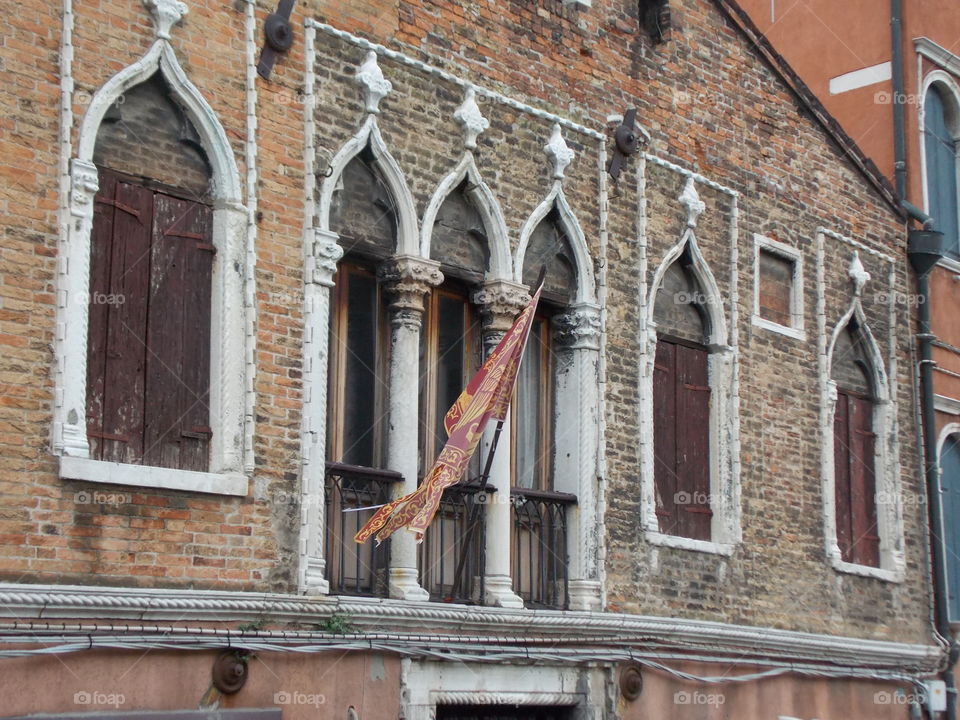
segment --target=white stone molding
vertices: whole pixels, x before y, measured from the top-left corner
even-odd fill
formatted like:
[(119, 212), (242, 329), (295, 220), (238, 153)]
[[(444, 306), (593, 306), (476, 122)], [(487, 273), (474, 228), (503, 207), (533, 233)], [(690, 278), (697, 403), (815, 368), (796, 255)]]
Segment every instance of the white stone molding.
[(476, 100), (476, 90), (472, 87), (468, 87), (465, 92), (465, 97), (463, 102), (454, 113), (455, 120), (464, 128), (464, 148), (471, 151), (476, 149), (478, 136), (489, 128), (490, 122), (482, 113)]
[[(509, 664), (453, 663), (440, 661), (405, 658), (401, 661), (401, 715), (406, 720), (434, 720), (438, 705), (572, 706), (577, 718), (582, 720), (604, 717), (598, 709), (605, 705), (603, 671), (598, 667), (587, 668), (557, 665), (513, 667)], [(594, 680), (584, 676), (598, 675)]]
[(376, 114), (368, 114), (358, 131), (337, 153), (331, 161), (329, 174), (321, 184), (317, 221), (319, 228), (330, 231), (330, 216), (334, 193), (340, 183), (342, 174), (348, 163), (369, 145), (372, 151), (375, 164), (381, 173), (397, 209), (397, 254), (415, 256), (419, 253), (419, 235), (415, 202), (399, 165), (389, 151), (380, 132)]
[(174, 0), (143, 0), (145, 7), (151, 12), (154, 22), (156, 38), (169, 41), (171, 28), (178, 23), (188, 12), (188, 7), (185, 3)]
[(956, 75), (960, 77), (960, 57), (926, 37), (914, 38), (914, 45), (917, 53)]
[[(380, 268), (380, 277), (390, 296), (392, 335), (389, 376), (390, 395), (387, 446), (387, 467), (402, 474), (403, 481), (395, 484), (394, 497), (401, 497), (417, 490), (419, 475), (419, 364), (421, 321), (424, 308), (424, 297), (430, 290), (444, 282), (438, 263), (418, 257), (398, 256)], [(413, 534), (404, 529), (391, 536), (389, 580), (389, 597), (414, 601), (429, 600), (429, 593), (419, 585), (417, 549)]]
[(338, 236), (332, 232), (316, 229), (310, 235), (304, 272), (304, 326), (303, 371), (305, 394), (301, 435), (300, 552), (298, 582), (299, 592), (307, 594), (326, 594), (330, 589), (326, 578), (325, 545), (325, 475), (327, 420), (327, 396), (329, 357), (329, 324), (333, 278), (344, 250), (337, 244)]
[(691, 270), (704, 296), (702, 304), (710, 318), (709, 352), (708, 366), (711, 391), (710, 416), (710, 506), (712, 511), (711, 540), (705, 541), (660, 533), (655, 500), (655, 459), (653, 442), (646, 442), (641, 449), (641, 485), (642, 527), (646, 538), (651, 544), (730, 556), (741, 541), (741, 530), (738, 397), (737, 378), (738, 352), (724, 313), (725, 303), (714, 276), (701, 254), (694, 230), (689, 224), (678, 243), (669, 250), (655, 272), (642, 308), (641, 331), (645, 348), (640, 364), (640, 399), (639, 406), (641, 435), (653, 438), (653, 380), (657, 338), (656, 325), (653, 315), (656, 297), (666, 271), (688, 248), (692, 261)]
[(935, 394), (934, 399), (934, 404), (937, 411), (953, 415), (960, 415), (960, 399), (938, 394)]
[[(828, 336), (824, 287), (825, 269), (824, 234), (818, 232), (818, 330), (820, 390), (821, 477), (825, 547), (826, 555), (833, 568), (840, 572), (870, 577), (896, 583), (903, 582), (905, 573), (902, 496), (897, 435), (898, 431), (896, 398), (892, 393), (895, 387), (888, 377), (884, 358), (869, 325), (862, 306), (862, 288), (869, 276), (861, 262), (857, 250), (853, 250), (848, 271), (852, 284), (850, 303), (846, 311), (836, 322)], [(837, 339), (852, 320), (858, 324), (869, 363), (868, 371), (874, 395), (872, 427), (876, 436), (874, 466), (876, 485), (875, 499), (880, 550), (880, 567), (872, 567), (843, 561), (837, 538), (834, 454), (834, 419), (837, 397), (837, 384), (832, 378), (833, 353)], [(891, 298), (896, 286), (890, 285)], [(895, 282), (895, 275), (891, 273), (890, 282)]]
[(562, 224), (570, 243), (576, 266), (578, 285), (574, 301), (576, 304), (585, 303), (596, 304), (596, 288), (593, 264), (583, 231), (566, 198), (560, 180), (555, 180), (545, 199), (540, 203), (523, 225), (513, 263), (513, 280), (522, 284), (524, 260), (530, 238), (541, 221), (556, 207)]
[(508, 234), (505, 220), (499, 204), (488, 185), (484, 182), (476, 165), (474, 154), (468, 151), (463, 156), (453, 171), (442, 180), (433, 194), (424, 213), (421, 225), (420, 246), (420, 255), (427, 258), (431, 256), (432, 235), (438, 212), (449, 195), (466, 179), (469, 183), (465, 193), (481, 217), (487, 237), (489, 253), (489, 265), (487, 276), (493, 278), (508, 278), (512, 276), (511, 258)]
[[(754, 266), (753, 311), (751, 321), (754, 326), (800, 340), (805, 340), (806, 336), (804, 328), (804, 278), (802, 260), (802, 253), (799, 248), (756, 233), (752, 236), (754, 241), (753, 262)], [(790, 325), (786, 326), (760, 316), (760, 253), (763, 251), (769, 252), (786, 260), (792, 264), (790, 295)]]
[(355, 76), (356, 83), (362, 87), (365, 110), (367, 114), (379, 114), (379, 104), (392, 90), (392, 83), (386, 79), (378, 63), (376, 52), (371, 50), (367, 53), (363, 62), (358, 69)]
[(562, 135), (561, 125), (556, 122), (553, 126), (551, 135), (548, 141), (544, 146), (544, 151), (551, 163), (552, 177), (555, 180), (560, 181), (564, 178), (564, 174), (567, 167), (574, 159), (574, 152), (568, 146)]
[[(934, 86), (941, 92), (946, 105), (948, 126), (954, 141), (960, 141), (960, 77), (944, 70), (936, 69), (917, 79), (920, 90), (920, 101), (917, 108), (918, 116), (919, 147), (923, 206), (925, 211), (930, 212), (926, 149), (925, 114), (925, 107), (927, 95)], [(960, 159), (956, 165), (960, 173)], [(918, 76), (922, 70), (918, 66)], [(953, 258), (943, 258), (948, 262)], [(960, 206), (960, 198), (957, 205)]]
[[(246, 434), (248, 331), (246, 299), (253, 290), (254, 279), (247, 261), (248, 212), (242, 201), (240, 178), (230, 143), (213, 110), (185, 74), (168, 40), (159, 38), (144, 56), (109, 79), (94, 95), (80, 124), (76, 155), (71, 162), (70, 222), (61, 229), (61, 256), (57, 280), (58, 302), (53, 440), (53, 451), (62, 458), (60, 473), (65, 478), (186, 490), (203, 488), (203, 492), (246, 495), (238, 489), (249, 465), (245, 460)], [(161, 73), (198, 133), (213, 170), (213, 243), (216, 247), (212, 284), (210, 422), (213, 433), (210, 443), (210, 467), (207, 473), (129, 466), (91, 460), (86, 434), (86, 351), (87, 347), (90, 239), (97, 170), (92, 160), (97, 135), (104, 114), (123, 93), (157, 73)]]
[(687, 226), (690, 228), (695, 228), (697, 224), (699, 216), (705, 211), (705, 203), (701, 200), (697, 191), (695, 182), (692, 177), (687, 177), (684, 187), (678, 199), (681, 205), (685, 206), (687, 213)]
[(246, 345), (245, 365), (244, 460), (244, 472), (251, 476), (255, 470), (254, 440), (256, 425), (256, 344), (257, 306), (254, 279), (256, 275), (257, 253), (256, 249), (258, 228), (256, 220), (258, 213), (258, 175), (257, 100), (257, 59), (259, 52), (256, 31), (255, 1), (247, 1), (245, 15), (246, 74), (245, 81), (246, 96), (245, 100), (246, 126), (245, 157), (247, 169), (246, 178), (247, 234), (245, 276), (252, 281), (245, 284), (244, 294)]

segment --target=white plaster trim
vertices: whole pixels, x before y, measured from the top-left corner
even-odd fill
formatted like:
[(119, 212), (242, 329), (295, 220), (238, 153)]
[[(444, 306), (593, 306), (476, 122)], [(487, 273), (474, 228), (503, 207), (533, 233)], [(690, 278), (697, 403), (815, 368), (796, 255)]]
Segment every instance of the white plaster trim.
[(246, 121), (247, 137), (245, 147), (245, 155), (247, 168), (246, 189), (247, 211), (247, 236), (244, 296), (246, 341), (245, 350), (244, 471), (251, 475), (255, 469), (254, 450), (254, 438), (256, 423), (255, 405), (256, 401), (255, 381), (256, 369), (256, 317), (257, 313), (256, 292), (256, 254), (258, 195), (257, 85), (257, 51), (255, 5), (254, 0), (246, 0), (245, 36), (246, 52)]
[[(902, 496), (899, 459), (897, 409), (895, 381), (888, 380), (885, 361), (864, 314), (861, 298), (862, 285), (866, 276), (856, 271), (859, 259), (854, 249), (849, 272), (854, 286), (848, 308), (834, 326), (828, 340), (825, 297), (825, 233), (817, 232), (818, 336), (821, 409), (820, 415), (822, 492), (825, 550), (827, 558), (836, 571), (898, 583), (903, 582), (905, 575)], [(853, 317), (857, 320), (864, 338), (866, 351), (870, 359), (872, 383), (875, 394), (873, 425), (875, 434), (875, 463), (877, 524), (880, 541), (880, 568), (843, 562), (837, 540), (833, 426), (838, 387), (832, 377), (832, 356), (837, 338)], [(888, 277), (891, 297), (895, 291), (895, 275), (891, 272)], [(888, 321), (895, 324), (895, 314)]]
[(552, 186), (545, 199), (540, 203), (527, 220), (521, 230), (519, 243), (516, 250), (513, 266), (513, 280), (522, 284), (523, 266), (524, 258), (531, 235), (539, 224), (555, 206), (570, 242), (576, 265), (578, 284), (575, 303), (596, 304), (596, 294), (593, 267), (583, 230), (565, 198), (561, 180), (554, 180)]
[(213, 169), (213, 242), (216, 247), (212, 283), (210, 421), (213, 432), (210, 443), (210, 473), (215, 475), (239, 473), (247, 469), (245, 416), (249, 407), (247, 373), (252, 351), (247, 349), (252, 331), (248, 321), (247, 302), (251, 300), (253, 278), (247, 250), (249, 213), (242, 203), (240, 180), (229, 139), (211, 107), (187, 78), (168, 40), (159, 38), (142, 58), (110, 78), (94, 95), (80, 126), (76, 156), (71, 163), (70, 221), (61, 227), (61, 254), (58, 265), (55, 391), (53, 434), (54, 454), (79, 458), (90, 457), (86, 433), (86, 364), (90, 247), (94, 196), (97, 190), (97, 169), (92, 161), (96, 138), (104, 113), (125, 91), (161, 71), (174, 95), (195, 126)]
[[(754, 284), (752, 325), (800, 340), (806, 340), (804, 328), (804, 289), (802, 259), (802, 252), (797, 248), (754, 232), (753, 238), (754, 242), (753, 260), (754, 264)], [(791, 326), (785, 326), (760, 316), (760, 252), (765, 250), (790, 261), (793, 267), (790, 292), (790, 304)]]
[(944, 255), (937, 263), (937, 265), (953, 273), (960, 275), (960, 261)]
[(389, 151), (378, 126), (376, 114), (369, 113), (356, 134), (344, 144), (331, 161), (329, 174), (324, 180), (321, 186), (317, 219), (320, 229), (330, 231), (330, 215), (334, 192), (348, 163), (369, 144), (373, 152), (376, 164), (397, 206), (398, 238), (397, 255), (418, 255), (418, 242), (417, 215), (414, 201), (401, 168)]
[(64, 455), (60, 457), (59, 470), (59, 478), (66, 480), (77, 480), (105, 484), (178, 490), (233, 496), (246, 496), (248, 489), (248, 477), (241, 473), (211, 473), (138, 465), (123, 464)]
[(572, 5), (584, 9), (589, 9), (592, 5), (592, 0), (562, 0), (564, 5)]
[(890, 60), (878, 64), (842, 74), (829, 79), (829, 93), (833, 95), (840, 94), (881, 82), (890, 80), (892, 76), (892, 68)]
[(914, 45), (917, 53), (955, 74), (960, 75), (960, 57), (953, 53), (926, 37), (914, 38)]
[(935, 394), (934, 399), (934, 404), (935, 410), (954, 415), (960, 415), (960, 399), (958, 399), (942, 395)]
[[(649, 289), (640, 286), (645, 295), (641, 299), (641, 334), (639, 411), (642, 442), (640, 458), (641, 522), (645, 537), (651, 544), (725, 555), (731, 554), (742, 538), (740, 498), (740, 464), (738, 338), (736, 328), (737, 284), (731, 284), (731, 303), (725, 303), (714, 276), (699, 250), (694, 228), (690, 223), (699, 217), (697, 198), (687, 189), (693, 181), (688, 177), (679, 201), (687, 215), (687, 226), (678, 242), (667, 252), (654, 274)], [(710, 317), (710, 338), (709, 373), (711, 390), (710, 417), (710, 486), (712, 517), (711, 542), (663, 535), (656, 514), (653, 433), (653, 380), (657, 335), (653, 314), (656, 297), (666, 271), (680, 256), (689, 245), (692, 262), (692, 271), (706, 299), (704, 305)], [(736, 273), (739, 211), (734, 195), (730, 213), (731, 273)], [(729, 307), (731, 312), (729, 333), (724, 307)], [(646, 249), (646, 238), (642, 237), (642, 245)], [(642, 255), (646, 266), (646, 250)]]
[[(937, 453), (938, 463), (943, 451), (943, 446), (948, 438), (952, 435), (960, 434), (960, 422), (949, 422), (940, 431), (937, 442)], [(939, 471), (942, 472), (942, 467)], [(960, 414), (959, 410), (957, 414)]]
[(362, 630), (414, 625), (421, 631), (443, 631), (455, 627), (459, 633), (493, 631), (503, 634), (538, 633), (610, 634), (614, 638), (630, 635), (683, 642), (691, 646), (742, 652), (746, 646), (760, 654), (798, 659), (824, 659), (840, 664), (898, 667), (936, 665), (942, 653), (938, 646), (875, 640), (687, 619), (600, 612), (524, 610), (348, 597), (307, 597), (286, 594), (225, 591), (0, 583), (0, 615), (16, 619), (37, 618), (175, 620), (252, 620), (267, 617), (276, 622), (315, 621), (335, 613), (349, 616), (353, 625)]
[(828, 228), (822, 226), (817, 228), (815, 232), (831, 238), (837, 240), (866, 253), (874, 257), (879, 258), (889, 263), (895, 263), (896, 259), (889, 254), (871, 247), (861, 242), (841, 234)]
[(420, 253), (423, 258), (430, 258), (433, 229), (439, 210), (449, 195), (465, 178), (469, 180), (467, 195), (480, 215), (486, 231), (490, 256), (487, 277), (507, 279), (513, 276), (508, 234), (505, 220), (499, 204), (488, 185), (484, 182), (476, 165), (474, 153), (468, 150), (451, 173), (441, 181), (430, 200), (426, 209), (421, 224)]

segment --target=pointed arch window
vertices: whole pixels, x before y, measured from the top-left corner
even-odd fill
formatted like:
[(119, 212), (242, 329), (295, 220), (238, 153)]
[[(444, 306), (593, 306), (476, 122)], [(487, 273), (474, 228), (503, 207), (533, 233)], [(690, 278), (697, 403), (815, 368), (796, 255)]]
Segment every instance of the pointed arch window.
[(874, 430), (875, 392), (871, 378), (870, 360), (866, 351), (866, 341), (857, 320), (853, 318), (837, 338), (832, 361), (832, 376), (837, 385), (837, 397), (834, 415), (834, 482), (837, 541), (843, 562), (876, 567), (880, 564), (878, 523), (876, 501), (876, 434)]
[(943, 509), (946, 552), (946, 571), (948, 590), (948, 611), (951, 622), (960, 622), (960, 528), (955, 518), (960, 518), (960, 435), (958, 426), (952, 425), (944, 429), (946, 437), (942, 437), (940, 453), (940, 466), (941, 470), (940, 485)]

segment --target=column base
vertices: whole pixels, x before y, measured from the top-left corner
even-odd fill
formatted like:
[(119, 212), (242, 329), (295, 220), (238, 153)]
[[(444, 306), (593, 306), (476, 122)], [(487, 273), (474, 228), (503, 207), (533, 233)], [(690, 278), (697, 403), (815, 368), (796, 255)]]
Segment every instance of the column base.
[(510, 576), (486, 576), (484, 580), (485, 604), (490, 606), (514, 609), (523, 609), (523, 600), (512, 591), (512, 582)]
[(429, 601), (429, 593), (418, 584), (418, 571), (414, 568), (393, 567), (389, 572), (389, 593), (391, 598), (409, 601), (420, 601), (425, 602)]
[(312, 558), (307, 558), (300, 590), (301, 594), (310, 596), (329, 595), (329, 582), (325, 577), (325, 561), (320, 559)]
[(568, 582), (569, 602), (569, 606), (570, 610), (593, 612), (601, 610), (601, 586), (599, 581), (591, 580), (572, 580)]

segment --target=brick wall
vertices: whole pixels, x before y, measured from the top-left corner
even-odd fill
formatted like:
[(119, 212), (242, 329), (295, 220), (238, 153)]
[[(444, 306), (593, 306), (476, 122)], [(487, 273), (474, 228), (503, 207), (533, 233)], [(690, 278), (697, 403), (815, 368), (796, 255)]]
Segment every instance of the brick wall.
[[(303, 16), (317, 17), (594, 128), (631, 105), (653, 138), (650, 150), (740, 191), (738, 294), (741, 387), (743, 544), (731, 558), (649, 546), (640, 529), (638, 396), (639, 282), (647, 283), (687, 219), (677, 201), (683, 177), (648, 162), (646, 276), (637, 235), (637, 164), (634, 159), (611, 194), (609, 212), (606, 572), (609, 609), (916, 641), (926, 638), (927, 603), (922, 505), (905, 504), (907, 578), (903, 585), (837, 574), (824, 559), (819, 466), (815, 261), (815, 230), (821, 224), (888, 253), (897, 254), (903, 229), (895, 216), (709, 0), (673, 0), (673, 41), (656, 47), (636, 28), (635, 3), (599, 0), (587, 11), (552, 0), (530, 2), (384, 2), (370, 8), (310, 1), (295, 8), (296, 45), (277, 65), (269, 83), (258, 80), (258, 200), (255, 472), (249, 497), (240, 499), (118, 489), (122, 502), (78, 504), (75, 495), (89, 486), (58, 480), (48, 441), (52, 397), (53, 283), (57, 242), (57, 12), (36, 0), (2, 22), (4, 65), (16, 80), (0, 90), (6, 117), (0, 144), (8, 186), (0, 199), (7, 221), (0, 263), (0, 341), (4, 346), (0, 408), (0, 576), (7, 580), (293, 591), (300, 510), (289, 500), (298, 490), (302, 355), (303, 108)], [(438, 183), (460, 159), (462, 134), (452, 117), (463, 92), (451, 84), (384, 58), (380, 64), (395, 89), (381, 104), (380, 127), (422, 214)], [(185, 69), (218, 114), (244, 174), (244, 16), (228, 4), (196, 0), (172, 40)], [(552, 123), (497, 103), (480, 100), (492, 127), (479, 138), (478, 167), (503, 208), (512, 242), (551, 184), (543, 151)], [(148, 49), (150, 21), (139, 3), (106, 0), (96, 8), (77, 8), (74, 72), (80, 99)], [(752, 232), (772, 234), (804, 251), (806, 341), (791, 340), (752, 327)], [(352, 76), (365, 51), (320, 31), (317, 36), (315, 139), (319, 181), (330, 158), (358, 128), (363, 106)], [(565, 130), (576, 158), (566, 171), (565, 192), (595, 259), (600, 254), (597, 141)], [(725, 299), (731, 295), (730, 196), (701, 185), (705, 210), (696, 229), (700, 247)], [(905, 310), (898, 326), (901, 461), (906, 492), (920, 493), (908, 346), (911, 318)], [(830, 329), (849, 298), (848, 248), (830, 239), (826, 245), (826, 317)], [(885, 304), (867, 298), (865, 310), (885, 354), (889, 321)], [(887, 278), (884, 264), (862, 257), (875, 281)], [(898, 257), (897, 288), (909, 291), (905, 262)], [(273, 6), (258, 2), (259, 23)]]

